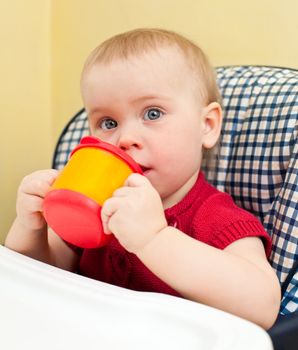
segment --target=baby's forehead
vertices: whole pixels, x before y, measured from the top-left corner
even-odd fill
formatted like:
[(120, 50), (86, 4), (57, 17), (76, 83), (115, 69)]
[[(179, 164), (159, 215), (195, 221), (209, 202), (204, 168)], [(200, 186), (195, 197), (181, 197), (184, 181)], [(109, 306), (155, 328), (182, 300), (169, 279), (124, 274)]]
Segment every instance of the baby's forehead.
[(109, 61), (95, 63), (91, 66), (89, 71), (83, 79), (83, 81), (87, 81), (87, 87), (91, 81), (95, 82), (96, 86), (105, 85), (104, 81), (109, 83), (110, 79), (114, 80), (130, 77), (128, 83), (132, 83), (140, 87), (140, 91), (147, 86), (153, 87), (161, 89), (170, 85), (174, 89), (188, 91), (200, 97), (201, 93), (202, 85), (197, 78), (195, 71), (188, 62), (185, 56), (181, 51), (174, 47), (163, 47), (153, 50), (153, 49), (126, 57), (114, 57)]
[(148, 71), (150, 80), (154, 78), (163, 79), (170, 79), (174, 81), (182, 79), (187, 80), (196, 78), (196, 70), (191, 66), (184, 54), (174, 47), (160, 47), (162, 48), (148, 50), (144, 52), (129, 55), (128, 57), (115, 57), (111, 60), (107, 62), (100, 62), (95, 63), (95, 71), (98, 67), (101, 72), (108, 70), (112, 74), (116, 74), (125, 71), (135, 74), (136, 72), (147, 77), (148, 79)]
[(169, 62), (178, 66), (183, 67), (181, 66), (189, 67), (191, 62), (186, 53), (180, 48), (174, 45), (168, 45), (164, 46), (145, 48), (143, 50), (129, 51), (124, 56), (121, 52), (115, 53), (111, 56), (100, 56), (91, 61), (90, 64), (85, 67), (85, 71), (95, 65), (109, 66), (115, 64), (131, 64), (146, 65), (151, 64), (153, 65), (157, 63), (161, 65), (167, 66)]

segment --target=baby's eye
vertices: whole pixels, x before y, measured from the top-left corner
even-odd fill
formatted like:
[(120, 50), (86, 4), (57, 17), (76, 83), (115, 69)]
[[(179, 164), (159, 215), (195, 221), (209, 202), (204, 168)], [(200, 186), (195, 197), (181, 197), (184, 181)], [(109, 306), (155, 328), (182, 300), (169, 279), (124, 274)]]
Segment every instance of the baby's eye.
[(163, 112), (156, 108), (152, 108), (145, 111), (144, 118), (146, 120), (155, 120), (160, 118), (163, 114)]
[(117, 125), (118, 125), (116, 121), (110, 118), (104, 118), (106, 119), (102, 119), (99, 123), (99, 127), (103, 130), (109, 130), (117, 127)]

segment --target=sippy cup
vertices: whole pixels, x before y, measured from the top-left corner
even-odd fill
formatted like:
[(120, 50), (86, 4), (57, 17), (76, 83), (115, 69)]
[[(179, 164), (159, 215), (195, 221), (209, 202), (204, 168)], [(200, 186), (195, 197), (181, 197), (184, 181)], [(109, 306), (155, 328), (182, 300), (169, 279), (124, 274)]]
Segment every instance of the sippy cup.
[(140, 166), (130, 157), (120, 149), (110, 144), (104, 142), (95, 137), (88, 136), (81, 139), (80, 143), (72, 152), (68, 162), (51, 187), (44, 200), (43, 211), (44, 217), (51, 228), (64, 240), (79, 247), (86, 248), (94, 248), (106, 245), (112, 236), (104, 234), (100, 216), (101, 208), (105, 200), (112, 196), (113, 192), (118, 188), (122, 186), (129, 175), (134, 172), (142, 174)]

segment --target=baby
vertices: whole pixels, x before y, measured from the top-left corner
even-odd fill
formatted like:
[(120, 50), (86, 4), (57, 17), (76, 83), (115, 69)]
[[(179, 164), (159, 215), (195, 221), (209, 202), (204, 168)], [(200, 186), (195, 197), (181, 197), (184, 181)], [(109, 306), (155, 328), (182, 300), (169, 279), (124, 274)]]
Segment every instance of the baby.
[(36, 172), (24, 178), (19, 188), (17, 202), (17, 216), (5, 242), (7, 247), (50, 264), (102, 281), (140, 291), (160, 292), (182, 297), (218, 308), (250, 320), (267, 329), (272, 326), (277, 316), (280, 303), (280, 289), (278, 281), (266, 258), (270, 253), (271, 245), (270, 238), (254, 216), (235, 205), (230, 196), (218, 191), (205, 181), (203, 174), (200, 170), (203, 152), (211, 149), (216, 145), (220, 135), (222, 119), (219, 94), (214, 73), (205, 55), (199, 47), (177, 33), (158, 29), (139, 29), (115, 36), (98, 46), (88, 58), (82, 73), (81, 88), (85, 108), (88, 114), (91, 134), (122, 149), (141, 166), (144, 176), (135, 173), (128, 177), (123, 187), (115, 191), (102, 207), (102, 218), (104, 229), (107, 234), (113, 233), (113, 238), (107, 246), (99, 249), (77, 249), (63, 241), (49, 229), (42, 215), (43, 198), (59, 172), (53, 169)]

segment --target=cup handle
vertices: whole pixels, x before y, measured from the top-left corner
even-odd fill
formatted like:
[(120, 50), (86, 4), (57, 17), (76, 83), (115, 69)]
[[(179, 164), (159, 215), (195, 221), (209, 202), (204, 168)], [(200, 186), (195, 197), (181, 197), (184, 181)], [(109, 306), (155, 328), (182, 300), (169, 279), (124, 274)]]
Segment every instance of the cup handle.
[(101, 140), (96, 137), (92, 136), (87, 136), (83, 137), (80, 141), (80, 144), (97, 144), (101, 143)]

